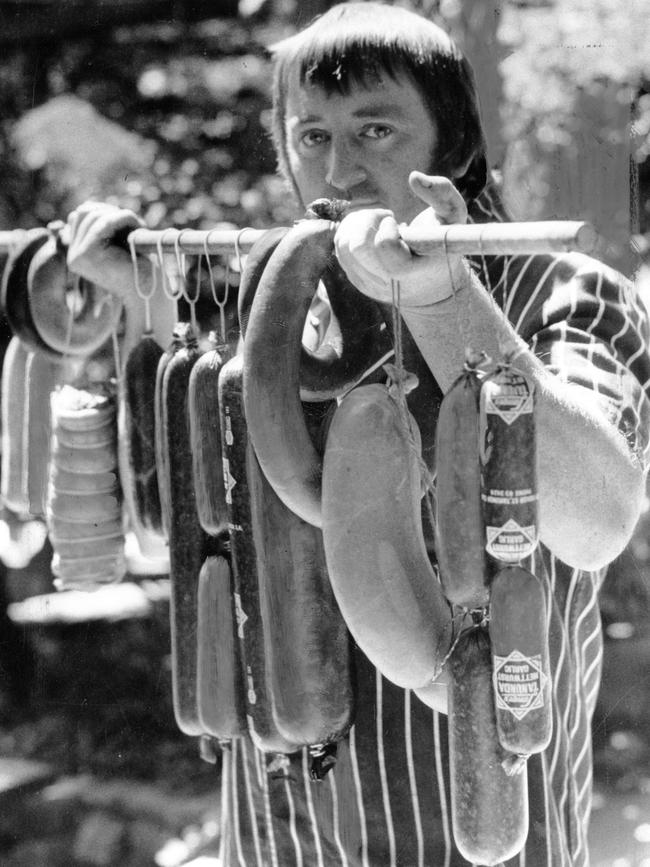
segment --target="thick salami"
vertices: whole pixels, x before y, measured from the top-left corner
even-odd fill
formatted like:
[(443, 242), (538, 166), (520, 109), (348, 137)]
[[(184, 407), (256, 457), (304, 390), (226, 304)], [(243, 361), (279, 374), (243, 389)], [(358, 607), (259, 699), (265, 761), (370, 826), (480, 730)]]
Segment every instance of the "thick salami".
[(516, 371), (508, 364), (502, 364), (482, 382), (480, 403), (481, 423), (481, 462), (483, 510), (488, 554), (498, 562), (517, 563), (534, 552), (538, 539), (535, 421), (534, 414), (534, 386), (524, 375)]
[(524, 846), (528, 831), (527, 770), (524, 762), (517, 774), (509, 774), (506, 769), (511, 756), (498, 741), (491, 679), (492, 666), (489, 636), (484, 626), (466, 630), (455, 646), (449, 661), (449, 743), (451, 787), (452, 826), (455, 843), (462, 855), (471, 863), (492, 867), (516, 855)]

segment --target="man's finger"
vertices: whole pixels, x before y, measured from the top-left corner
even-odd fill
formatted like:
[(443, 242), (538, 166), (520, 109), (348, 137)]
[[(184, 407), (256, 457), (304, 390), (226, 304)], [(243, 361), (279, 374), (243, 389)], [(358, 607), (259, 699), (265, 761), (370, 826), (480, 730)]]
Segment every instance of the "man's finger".
[(73, 225), (73, 244), (87, 246), (97, 243), (109, 243), (116, 233), (125, 228), (136, 228), (142, 225), (140, 219), (133, 213), (127, 210), (114, 209), (110, 211), (100, 210), (96, 212), (89, 212), (79, 215)]
[(465, 223), (467, 218), (467, 207), (461, 194), (454, 185), (451, 180), (443, 176), (431, 176), (414, 170), (409, 177), (409, 184), (414, 193), (424, 202), (432, 207), (440, 221), (446, 223)]
[(405, 267), (411, 259), (412, 255), (409, 248), (401, 238), (398, 224), (392, 215), (381, 220), (377, 229), (374, 242), (377, 256), (382, 265), (389, 273)]

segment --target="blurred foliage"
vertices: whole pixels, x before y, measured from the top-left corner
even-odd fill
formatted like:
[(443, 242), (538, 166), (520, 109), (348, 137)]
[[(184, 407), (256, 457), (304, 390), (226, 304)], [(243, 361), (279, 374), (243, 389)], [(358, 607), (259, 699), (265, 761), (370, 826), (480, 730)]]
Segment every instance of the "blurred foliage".
[(502, 3), (499, 38), (509, 53), (501, 65), (504, 91), (503, 118), (505, 139), (515, 141), (532, 131), (542, 147), (549, 150), (558, 145), (569, 146), (581, 117), (577, 107), (583, 92), (598, 100), (610, 99), (613, 87), (616, 98), (623, 106), (632, 104), (631, 123), (627, 129), (618, 127), (618, 112), (611, 111), (612, 124), (604, 115), (600, 134), (603, 141), (619, 142), (630, 136), (632, 156), (639, 168), (641, 231), (650, 230), (650, 53), (650, 18), (647, 0), (631, 0), (623, 4), (616, 0), (554, 0), (540, 7), (518, 9), (512, 4)]
[(21, 47), (7, 53), (0, 64), (0, 189), (0, 219), (6, 226), (39, 224), (64, 215), (79, 202), (78, 191), (60, 186), (51, 166), (31, 170), (21, 162), (12, 144), (12, 126), (33, 105), (38, 105), (59, 94), (72, 93), (93, 105), (100, 113), (142, 137), (149, 157), (147, 169), (90, 191), (91, 195), (138, 211), (151, 228), (172, 225), (200, 228), (222, 224), (261, 226), (290, 220), (286, 191), (275, 173), (275, 160), (266, 129), (269, 108), (268, 69), (263, 46), (270, 35), (267, 28), (246, 27), (233, 22), (211, 21), (192, 26), (154, 25), (115, 31), (109, 38), (76, 40), (40, 48)]
[[(32, 225), (60, 217), (78, 202), (77, 191), (61, 188), (47, 166), (34, 170), (21, 165), (11, 143), (11, 127), (28, 109), (64, 92), (88, 100), (101, 113), (144, 138), (151, 152), (148, 169), (93, 190), (91, 195), (130, 207), (142, 214), (149, 226), (183, 225), (200, 228), (222, 224), (261, 226), (286, 222), (293, 217), (292, 203), (282, 182), (275, 176), (275, 160), (268, 137), (269, 79), (264, 47), (292, 29), (286, 0), (265, 6), (266, 15), (249, 19), (139, 25), (44, 45), (24, 45), (5, 52), (0, 65), (0, 226)], [(505, 100), (503, 108), (504, 135), (511, 141), (531, 132), (550, 147), (570, 140), (577, 119), (576, 102), (582, 89), (597, 96), (615, 81), (622, 101), (635, 93), (634, 151), (641, 168), (641, 198), (645, 202), (650, 150), (650, 94), (644, 90), (650, 77), (650, 16), (643, 13), (648, 0), (555, 0), (541, 7), (498, 0), (493, 4), (500, 19), (499, 38), (508, 53), (501, 66)], [(456, 17), (462, 0), (400, 0), (399, 4), (450, 22)], [(626, 135), (628, 130), (602, 129), (603, 139)]]

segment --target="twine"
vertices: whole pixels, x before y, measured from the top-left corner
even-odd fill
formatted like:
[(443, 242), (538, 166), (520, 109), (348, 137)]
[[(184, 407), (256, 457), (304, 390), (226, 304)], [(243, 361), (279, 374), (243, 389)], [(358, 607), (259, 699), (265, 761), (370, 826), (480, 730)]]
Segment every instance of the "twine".
[[(489, 606), (473, 609), (462, 606), (457, 613), (452, 616), (452, 642), (449, 649), (441, 661), (437, 671), (430, 682), (434, 683), (441, 674), (456, 648), (461, 638), (468, 632), (487, 626), (489, 619)], [(468, 615), (472, 617), (472, 624), (463, 629), (462, 625)], [(454, 636), (455, 629), (457, 630)]]

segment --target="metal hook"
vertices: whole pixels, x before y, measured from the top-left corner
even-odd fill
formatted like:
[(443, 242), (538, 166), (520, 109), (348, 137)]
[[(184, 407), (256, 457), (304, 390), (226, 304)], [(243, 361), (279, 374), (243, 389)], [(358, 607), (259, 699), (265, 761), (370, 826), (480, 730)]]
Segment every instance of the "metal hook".
[(133, 233), (130, 233), (127, 240), (129, 245), (133, 268), (135, 290), (138, 297), (143, 301), (145, 318), (144, 329), (147, 334), (152, 331), (150, 300), (157, 288), (157, 281), (154, 263), (152, 261), (152, 283), (150, 291), (145, 293), (142, 289), (139, 276), (139, 271)]
[[(226, 257), (226, 264), (225, 287), (223, 299), (219, 299), (213, 274), (209, 252), (208, 248), (210, 232), (215, 230), (209, 230), (204, 239), (204, 249), (208, 270), (211, 292), (213, 299), (219, 310), (220, 324), (220, 342), (226, 344), (226, 325), (225, 308), (229, 300), (230, 286), (230, 270), (231, 272), (229, 257)], [(238, 250), (238, 244), (239, 232), (235, 242), (235, 249)], [(241, 254), (239, 254), (239, 260), (241, 263)]]
[(174, 240), (174, 248), (181, 285), (180, 293), (190, 308), (190, 320), (193, 331), (197, 331), (196, 306), (200, 292), (200, 282), (197, 280), (194, 296), (191, 296), (188, 290), (188, 285), (185, 270), (186, 258), (186, 254), (181, 251), (182, 234), (188, 229), (182, 229), (177, 235)]
[(240, 229), (235, 238), (234, 244), (235, 252), (237, 259), (239, 273), (242, 274), (243, 272), (242, 255), (241, 251), (240, 244), (241, 237), (243, 232), (247, 230), (245, 226), (244, 228)]
[(174, 238), (174, 251), (180, 279), (180, 293), (189, 304), (190, 300), (187, 294), (187, 283), (185, 275), (185, 256), (181, 251), (180, 246), (182, 235), (187, 230), (181, 229)]
[(219, 304), (216, 293), (216, 288), (212, 270), (211, 262), (208, 247), (210, 234), (214, 229), (208, 231), (204, 239), (203, 245), (204, 249), (204, 253), (206, 260), (211, 291), (215, 303)]
[(162, 276), (161, 282), (162, 289), (165, 295), (171, 300), (177, 300), (180, 293), (173, 290), (167, 276), (164, 263), (164, 256), (162, 247), (165, 236), (168, 231), (177, 232), (178, 234), (178, 230), (173, 228), (163, 230), (163, 231), (156, 241), (156, 246), (158, 261)]

